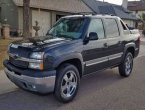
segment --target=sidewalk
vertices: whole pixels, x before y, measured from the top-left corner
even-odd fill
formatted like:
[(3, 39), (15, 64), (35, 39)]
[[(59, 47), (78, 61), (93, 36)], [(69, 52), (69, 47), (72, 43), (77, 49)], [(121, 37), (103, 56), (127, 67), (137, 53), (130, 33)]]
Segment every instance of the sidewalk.
[(2, 94), (10, 92), (17, 90), (17, 88), (6, 76), (3, 70), (2, 72), (0, 69), (0, 94)]
[(144, 45), (145, 45), (145, 36), (144, 39), (142, 36), (141, 38), (141, 44)]
[(141, 40), (141, 44), (145, 44), (145, 36), (141, 35), (141, 39), (139, 40)]

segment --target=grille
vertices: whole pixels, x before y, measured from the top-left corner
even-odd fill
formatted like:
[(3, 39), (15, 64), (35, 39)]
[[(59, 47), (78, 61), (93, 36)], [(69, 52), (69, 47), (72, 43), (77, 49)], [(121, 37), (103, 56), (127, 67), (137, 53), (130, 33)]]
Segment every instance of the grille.
[(17, 67), (26, 68), (28, 68), (29, 63), (24, 61), (18, 60), (13, 59), (15, 58), (9, 57), (10, 63)]

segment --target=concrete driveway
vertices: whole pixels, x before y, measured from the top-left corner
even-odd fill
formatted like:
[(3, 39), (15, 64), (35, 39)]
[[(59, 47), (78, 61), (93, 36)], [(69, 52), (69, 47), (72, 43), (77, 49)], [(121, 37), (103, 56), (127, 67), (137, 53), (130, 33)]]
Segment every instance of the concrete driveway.
[(0, 94), (7, 93), (8, 92), (15, 91), (17, 88), (6, 76), (3, 70), (1, 71), (0, 72)]

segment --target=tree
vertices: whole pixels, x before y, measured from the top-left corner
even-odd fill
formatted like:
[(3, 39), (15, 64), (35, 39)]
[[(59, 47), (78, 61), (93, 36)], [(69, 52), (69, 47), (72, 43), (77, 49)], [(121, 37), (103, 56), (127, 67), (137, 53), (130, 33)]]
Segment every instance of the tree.
[(143, 28), (145, 28), (145, 13), (143, 13), (142, 16), (143, 24)]
[(30, 0), (23, 0), (23, 7), (24, 5), (23, 12), (23, 34), (24, 38), (27, 38), (31, 36), (30, 29)]
[(142, 16), (143, 21), (145, 22), (145, 13), (143, 13)]

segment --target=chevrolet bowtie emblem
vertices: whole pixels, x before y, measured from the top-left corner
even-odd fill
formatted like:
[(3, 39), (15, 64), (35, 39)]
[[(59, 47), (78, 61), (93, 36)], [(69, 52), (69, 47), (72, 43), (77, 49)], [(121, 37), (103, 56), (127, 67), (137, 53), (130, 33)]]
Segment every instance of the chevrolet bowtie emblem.
[(16, 60), (20, 59), (19, 58), (18, 54), (14, 54), (12, 57)]

